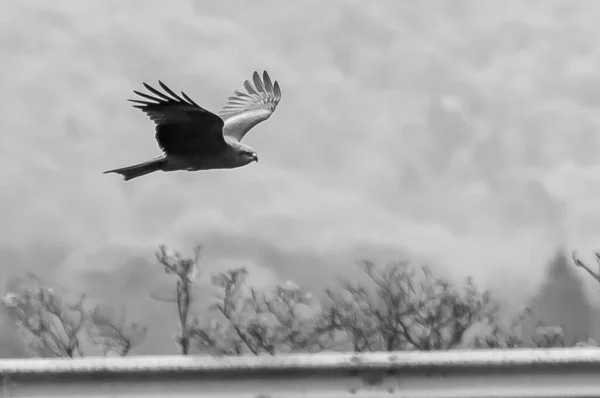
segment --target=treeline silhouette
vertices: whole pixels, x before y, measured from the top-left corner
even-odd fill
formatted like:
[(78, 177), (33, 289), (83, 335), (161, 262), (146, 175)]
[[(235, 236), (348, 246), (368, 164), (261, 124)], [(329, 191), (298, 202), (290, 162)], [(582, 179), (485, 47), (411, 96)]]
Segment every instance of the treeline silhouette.
[[(190, 257), (161, 245), (155, 253), (156, 261), (166, 273), (175, 275), (175, 282), (168, 293), (150, 292), (151, 299), (172, 302), (178, 317), (175, 342), (180, 354), (238, 355), (267, 353), (273, 355), (286, 352), (443, 350), (461, 348), (551, 347), (597, 345), (593, 338), (595, 311), (589, 302), (569, 260), (560, 250), (548, 265), (546, 281), (527, 306), (516, 317), (507, 320), (503, 305), (491, 292), (478, 288), (470, 277), (457, 285), (437, 276), (428, 268), (401, 261), (379, 265), (364, 260), (359, 265), (367, 277), (362, 283), (340, 279), (338, 284), (317, 297), (290, 281), (265, 289), (258, 289), (248, 284), (248, 270), (242, 266), (212, 275), (211, 282), (215, 292), (209, 301), (195, 304), (204, 306), (203, 316), (191, 311), (196, 295), (195, 279), (201, 270), (200, 257), (202, 247), (198, 244)], [(33, 274), (11, 282), (2, 302), (16, 329), (26, 356), (39, 357), (79, 357), (96, 353), (125, 356), (144, 341), (148, 327), (127, 320), (126, 311), (88, 304), (85, 295), (69, 300), (65, 291), (49, 285)], [(573, 256), (574, 264), (597, 276), (586, 264)]]

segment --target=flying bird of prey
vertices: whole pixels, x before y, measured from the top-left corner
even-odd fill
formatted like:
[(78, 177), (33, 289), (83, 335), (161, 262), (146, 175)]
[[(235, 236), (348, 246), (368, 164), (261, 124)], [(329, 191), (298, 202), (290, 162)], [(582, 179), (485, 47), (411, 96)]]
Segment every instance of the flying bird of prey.
[(126, 181), (157, 171), (167, 172), (180, 170), (193, 171), (216, 169), (231, 169), (241, 167), (258, 160), (256, 152), (241, 141), (248, 131), (258, 124), (268, 119), (275, 110), (281, 98), (281, 91), (277, 81), (272, 83), (268, 73), (264, 71), (262, 80), (257, 72), (253, 73), (252, 82), (245, 80), (243, 85), (247, 92), (235, 91), (217, 115), (201, 107), (182, 91), (180, 96), (159, 80), (158, 82), (164, 93), (143, 82), (143, 85), (152, 95), (133, 90), (136, 94), (145, 100), (130, 99), (134, 107), (142, 110), (155, 124), (155, 139), (164, 154), (155, 159), (131, 166), (105, 171), (104, 173), (116, 173), (122, 175)]

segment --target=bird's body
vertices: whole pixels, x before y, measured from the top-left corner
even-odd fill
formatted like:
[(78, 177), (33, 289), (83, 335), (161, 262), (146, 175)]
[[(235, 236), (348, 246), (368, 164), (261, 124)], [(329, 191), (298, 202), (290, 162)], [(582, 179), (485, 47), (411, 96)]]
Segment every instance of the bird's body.
[(256, 153), (252, 148), (240, 142), (247, 132), (261, 122), (269, 118), (276, 108), (281, 98), (281, 92), (277, 82), (272, 83), (265, 70), (262, 81), (256, 71), (253, 75), (253, 84), (247, 80), (243, 83), (247, 93), (236, 91), (217, 115), (199, 106), (184, 93), (180, 96), (176, 94), (159, 80), (159, 84), (167, 94), (161, 92), (144, 83), (145, 86), (153, 95), (133, 91), (147, 100), (129, 100), (136, 103), (135, 107), (145, 112), (156, 125), (155, 137), (164, 154), (158, 158), (132, 166), (107, 171), (104, 173), (117, 173), (123, 176), (126, 181), (157, 171), (167, 172), (180, 170), (195, 171), (217, 169), (231, 169), (241, 167), (258, 160)]

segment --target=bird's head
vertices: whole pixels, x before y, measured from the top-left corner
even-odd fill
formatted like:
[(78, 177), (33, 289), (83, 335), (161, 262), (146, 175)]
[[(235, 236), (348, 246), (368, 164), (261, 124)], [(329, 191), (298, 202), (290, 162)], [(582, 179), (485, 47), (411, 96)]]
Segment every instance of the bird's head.
[(258, 157), (255, 151), (249, 148), (248, 149), (244, 149), (238, 152), (238, 157), (239, 161), (245, 165), (246, 165), (253, 162), (258, 162)]

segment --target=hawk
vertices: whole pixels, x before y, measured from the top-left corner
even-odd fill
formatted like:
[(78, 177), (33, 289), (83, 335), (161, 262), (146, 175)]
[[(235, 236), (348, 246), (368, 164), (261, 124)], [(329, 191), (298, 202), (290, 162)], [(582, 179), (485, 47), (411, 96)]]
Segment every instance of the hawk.
[(215, 114), (201, 107), (182, 91), (180, 97), (162, 82), (158, 82), (164, 93), (143, 82), (143, 85), (152, 95), (133, 90), (133, 92), (145, 100), (129, 99), (135, 108), (141, 109), (155, 124), (155, 138), (164, 155), (136, 165), (110, 170), (103, 172), (120, 174), (126, 181), (158, 171), (168, 172), (181, 170), (194, 171), (216, 169), (231, 169), (241, 167), (258, 160), (256, 152), (249, 146), (240, 142), (250, 129), (269, 118), (276, 108), (281, 98), (281, 91), (277, 81), (272, 82), (266, 70), (261, 78), (255, 70), (252, 77), (252, 82), (245, 80), (243, 85), (247, 93), (236, 90), (219, 112)]

